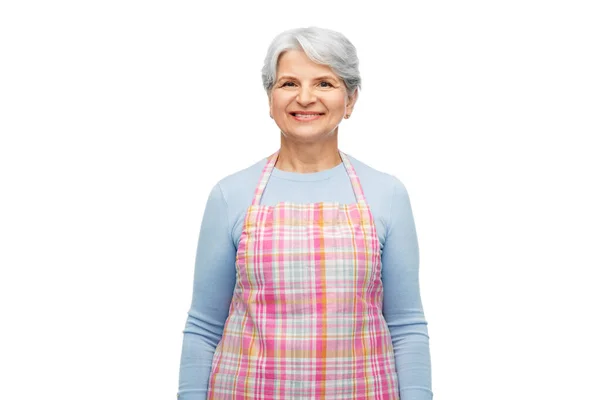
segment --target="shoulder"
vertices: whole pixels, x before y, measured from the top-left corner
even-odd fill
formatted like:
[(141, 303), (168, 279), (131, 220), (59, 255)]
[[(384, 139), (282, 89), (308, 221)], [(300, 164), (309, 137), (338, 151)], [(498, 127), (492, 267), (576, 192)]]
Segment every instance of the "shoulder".
[(390, 230), (397, 220), (396, 215), (400, 206), (408, 201), (408, 195), (407, 190), (403, 182), (393, 174), (378, 170), (347, 153), (347, 155), (354, 168), (359, 179), (365, 195), (366, 200), (372, 211), (374, 217), (384, 229), (383, 234), (380, 239), (384, 242)]
[(238, 226), (243, 217), (245, 210), (251, 205), (256, 187), (267, 161), (267, 156), (245, 168), (225, 176), (216, 182), (212, 190), (213, 197), (218, 198), (224, 213), (226, 213), (227, 223), (233, 234), (233, 230)]
[(239, 170), (222, 178), (216, 183), (215, 187), (218, 187), (227, 203), (231, 205), (236, 199), (247, 198), (251, 201), (255, 188), (267, 161), (266, 156), (246, 168)]
[(351, 155), (346, 153), (351, 162), (362, 185), (368, 201), (369, 194), (380, 197), (383, 196), (391, 200), (393, 197), (406, 192), (406, 188), (403, 182), (393, 174), (378, 170)]
[(234, 231), (243, 218), (244, 212), (251, 203), (256, 186), (267, 161), (266, 157), (245, 168), (225, 176), (216, 182), (212, 188), (207, 205), (211, 207), (208, 210), (209, 214), (220, 214), (220, 218), (224, 218), (233, 242), (235, 243)]

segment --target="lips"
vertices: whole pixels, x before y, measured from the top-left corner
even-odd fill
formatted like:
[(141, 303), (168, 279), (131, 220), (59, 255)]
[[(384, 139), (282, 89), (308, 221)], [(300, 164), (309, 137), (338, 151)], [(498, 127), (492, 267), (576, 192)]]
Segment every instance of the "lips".
[(299, 113), (293, 112), (295, 113), (290, 113), (294, 119), (294, 120), (302, 123), (311, 122), (317, 120), (323, 115), (325, 114), (321, 113), (313, 113), (297, 112)]
[(312, 112), (299, 111), (297, 112), (291, 112), (290, 114), (293, 116), (311, 116), (324, 115), (324, 113)]

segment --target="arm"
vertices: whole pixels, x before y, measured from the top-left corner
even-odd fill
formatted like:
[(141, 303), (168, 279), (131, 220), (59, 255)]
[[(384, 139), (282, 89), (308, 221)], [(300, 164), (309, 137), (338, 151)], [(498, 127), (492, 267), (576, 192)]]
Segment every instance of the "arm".
[(416, 231), (409, 197), (405, 187), (397, 178), (395, 182), (394, 192), (389, 217), (389, 224), (382, 254), (382, 278), (384, 295), (383, 306), (383, 314), (388, 325), (393, 344), (401, 400), (430, 400), (433, 396), (431, 389), (431, 367), (428, 330), (421, 301), (419, 283), (419, 252)]
[(183, 400), (202, 400), (206, 398), (213, 356), (217, 345), (221, 339), (228, 314), (236, 279), (235, 262), (236, 250), (232, 239), (228, 215), (227, 205), (219, 185), (216, 185), (210, 193), (204, 213), (199, 236), (195, 263), (192, 302), (185, 325), (180, 365), (178, 399)]

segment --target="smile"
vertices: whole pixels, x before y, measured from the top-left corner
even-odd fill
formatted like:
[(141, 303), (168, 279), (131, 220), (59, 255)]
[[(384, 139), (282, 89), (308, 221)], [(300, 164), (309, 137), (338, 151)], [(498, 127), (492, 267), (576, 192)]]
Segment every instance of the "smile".
[(314, 114), (301, 114), (291, 113), (295, 120), (303, 122), (312, 121), (317, 119), (324, 114), (320, 114), (316, 113)]

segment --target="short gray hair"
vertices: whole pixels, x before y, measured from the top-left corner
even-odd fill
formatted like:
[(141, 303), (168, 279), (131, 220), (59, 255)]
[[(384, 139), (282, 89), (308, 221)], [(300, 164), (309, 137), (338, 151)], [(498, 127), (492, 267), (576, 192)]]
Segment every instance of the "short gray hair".
[(277, 35), (269, 46), (262, 70), (262, 79), (264, 88), (269, 96), (275, 82), (278, 61), (281, 54), (288, 50), (302, 50), (313, 62), (329, 66), (344, 82), (349, 95), (361, 87), (361, 79), (358, 66), (359, 62), (355, 46), (341, 33), (328, 29), (311, 26), (307, 28), (298, 28), (287, 30)]

